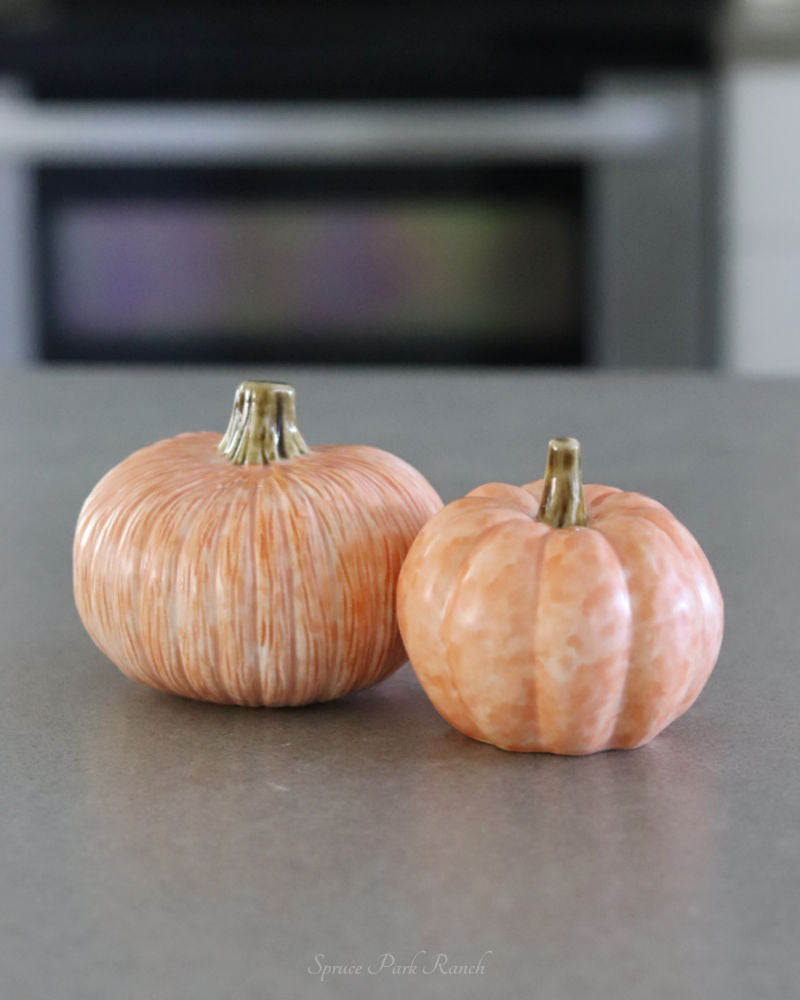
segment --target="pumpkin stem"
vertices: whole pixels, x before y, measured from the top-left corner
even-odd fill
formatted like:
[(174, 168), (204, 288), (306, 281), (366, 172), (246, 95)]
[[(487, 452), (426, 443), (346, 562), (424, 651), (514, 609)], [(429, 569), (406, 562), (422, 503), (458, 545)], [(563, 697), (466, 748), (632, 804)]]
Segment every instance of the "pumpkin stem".
[(283, 383), (259, 381), (245, 381), (237, 388), (229, 425), (217, 448), (235, 464), (264, 464), (304, 454), (309, 450), (295, 423), (295, 391), (293, 387)]
[(587, 523), (581, 471), (581, 448), (577, 439), (569, 437), (563, 437), (550, 440), (544, 483), (544, 490), (536, 519), (555, 528), (583, 526)]

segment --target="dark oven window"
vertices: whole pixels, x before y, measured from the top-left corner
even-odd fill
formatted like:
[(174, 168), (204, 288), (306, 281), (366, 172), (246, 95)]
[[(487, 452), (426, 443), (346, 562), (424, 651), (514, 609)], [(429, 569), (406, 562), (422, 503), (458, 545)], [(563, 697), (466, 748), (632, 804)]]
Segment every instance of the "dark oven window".
[(582, 176), (579, 168), (500, 167), (271, 169), (48, 169), (40, 171), (40, 268), (44, 292), (43, 355), (52, 360), (233, 360), (266, 362), (541, 363), (576, 364), (582, 360), (583, 211)]

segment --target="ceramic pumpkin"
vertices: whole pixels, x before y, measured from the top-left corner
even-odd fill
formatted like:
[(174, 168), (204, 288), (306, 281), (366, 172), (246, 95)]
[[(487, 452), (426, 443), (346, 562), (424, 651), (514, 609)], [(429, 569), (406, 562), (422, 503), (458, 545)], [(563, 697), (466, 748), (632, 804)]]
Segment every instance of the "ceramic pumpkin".
[(468, 736), (511, 750), (579, 754), (614, 748), (632, 748), (645, 744), (694, 703), (716, 662), (723, 633), (723, 602), (714, 574), (698, 543), (665, 507), (644, 495), (581, 482), (579, 443), (571, 437), (551, 440), (545, 479), (522, 486), (487, 484), (445, 507), (426, 524), (407, 555), (398, 584), (399, 627), (416, 674), (440, 715)]
[(406, 660), (396, 621), (396, 580), (408, 548), (425, 521), (442, 506), (440, 498), (421, 474), (396, 456), (369, 446), (307, 446), (296, 426), (293, 388), (278, 383), (244, 382), (238, 390), (226, 435), (209, 432), (186, 433), (138, 450), (106, 474), (87, 498), (79, 515), (74, 542), (74, 594), (79, 613), (94, 642), (127, 676), (161, 690), (213, 702), (277, 706), (328, 700), (380, 681)]

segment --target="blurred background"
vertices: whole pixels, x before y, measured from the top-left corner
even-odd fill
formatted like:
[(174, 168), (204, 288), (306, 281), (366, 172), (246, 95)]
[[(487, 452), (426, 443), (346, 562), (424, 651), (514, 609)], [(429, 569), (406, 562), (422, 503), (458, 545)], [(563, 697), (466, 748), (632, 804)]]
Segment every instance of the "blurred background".
[(411, 0), (314, 2), (43, 0), (0, 0), (0, 365), (109, 361), (350, 363), (714, 368), (733, 372), (800, 373), (800, 127), (800, 0)]

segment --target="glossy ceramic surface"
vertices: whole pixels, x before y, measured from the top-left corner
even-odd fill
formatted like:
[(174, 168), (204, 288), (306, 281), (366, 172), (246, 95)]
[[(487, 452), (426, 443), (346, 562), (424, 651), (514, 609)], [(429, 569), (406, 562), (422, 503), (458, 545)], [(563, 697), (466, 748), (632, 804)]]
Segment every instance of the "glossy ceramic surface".
[(239, 391), (227, 435), (208, 432), (183, 434), (139, 450), (110, 471), (93, 490), (81, 510), (75, 535), (73, 558), (75, 600), (83, 622), (97, 645), (126, 675), (158, 689), (209, 701), (250, 705), (296, 705), (332, 699), (381, 680), (404, 662), (405, 655), (397, 627), (395, 601), (397, 575), (410, 545), (423, 523), (442, 505), (439, 497), (420, 473), (392, 454), (366, 446), (328, 446), (308, 448), (294, 425), (293, 389), (269, 383), (244, 383)]
[(661, 504), (647, 497), (600, 485), (580, 486), (580, 454), (574, 439), (556, 439), (552, 444), (546, 478), (523, 486), (489, 483), (444, 508), (422, 529), (402, 569), (398, 592), (400, 628), (415, 672), (441, 716), (467, 735), (512, 750), (584, 754), (612, 748), (633, 748), (648, 742), (695, 701), (716, 662), (723, 632), (723, 602), (713, 571), (695, 539)]

